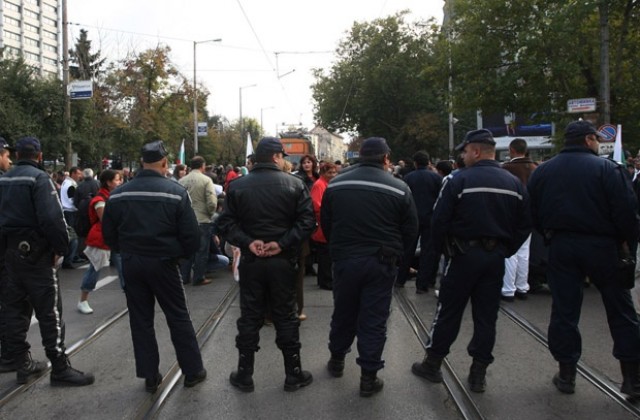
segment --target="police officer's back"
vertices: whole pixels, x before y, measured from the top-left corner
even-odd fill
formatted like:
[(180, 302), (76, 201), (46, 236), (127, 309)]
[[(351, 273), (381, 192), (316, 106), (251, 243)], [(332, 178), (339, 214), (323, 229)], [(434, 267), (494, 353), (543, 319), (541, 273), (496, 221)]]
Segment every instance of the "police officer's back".
[(553, 300), (549, 331), (549, 349), (559, 364), (559, 371), (552, 381), (562, 393), (574, 393), (577, 364), (581, 355), (582, 344), (578, 326), (582, 302), (584, 280), (586, 275), (601, 293), (614, 343), (613, 356), (620, 361), (623, 378), (621, 392), (633, 397), (640, 397), (640, 336), (638, 319), (628, 290), (624, 287), (620, 264), (623, 259), (623, 249), (638, 240), (637, 202), (628, 176), (620, 165), (598, 156), (600, 135), (591, 123), (584, 121), (574, 121), (565, 128), (565, 148), (555, 157), (539, 166), (532, 174), (528, 184), (531, 196), (534, 225), (539, 232), (545, 236), (549, 249), (549, 265), (547, 276)]
[(16, 144), (18, 164), (0, 178), (0, 226), (2, 233), (2, 241), (6, 247), (5, 260), (8, 273), (8, 284), (3, 297), (3, 311), (6, 316), (6, 342), (9, 348), (11, 361), (17, 373), (17, 383), (26, 383), (31, 376), (39, 374), (46, 368), (45, 364), (31, 359), (26, 337), (29, 327), (33, 308), (38, 319), (45, 352), (52, 365), (51, 384), (58, 386), (79, 386), (93, 384), (93, 374), (85, 374), (71, 367), (65, 351), (65, 333), (58, 280), (54, 269), (55, 261), (67, 252), (69, 240), (60, 202), (54, 185), (50, 178), (38, 165), (41, 155), (41, 147), (38, 139), (31, 137), (22, 137)]
[(441, 283), (439, 302), (432, 329), (432, 339), (423, 362), (412, 365), (412, 372), (433, 382), (442, 382), (440, 367), (442, 360), (447, 356), (459, 330), (462, 316), (467, 303), (471, 299), (473, 310), (474, 332), (468, 347), (469, 354), (473, 359), (468, 379), (472, 392), (484, 392), (486, 369), (494, 360), (492, 353), (496, 336), (496, 323), (504, 271), (504, 259), (515, 253), (530, 233), (531, 220), (528, 205), (528, 196), (524, 185), (514, 176), (501, 168), (495, 160), (495, 142), (490, 131), (482, 129), (468, 132), (463, 143), (456, 148), (463, 156), (465, 168), (446, 180), (435, 206), (432, 219), (432, 243), (436, 252), (445, 251), (450, 257), (450, 262)]

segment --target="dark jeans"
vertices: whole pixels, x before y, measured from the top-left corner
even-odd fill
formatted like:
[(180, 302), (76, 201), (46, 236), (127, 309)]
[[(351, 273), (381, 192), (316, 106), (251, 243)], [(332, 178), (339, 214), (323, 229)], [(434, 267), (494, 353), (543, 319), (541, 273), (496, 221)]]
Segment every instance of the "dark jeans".
[(382, 355), (386, 340), (387, 320), (389, 316), (393, 285), (397, 270), (394, 265), (380, 263), (377, 257), (373, 256), (364, 257), (333, 261), (334, 272), (333, 287), (334, 308), (329, 339), (329, 349), (332, 354), (348, 354), (356, 335), (358, 339), (357, 346), (359, 355), (356, 361), (364, 370), (377, 371), (384, 367)]
[(296, 270), (296, 261), (281, 257), (257, 258), (252, 254), (248, 255), (242, 254), (239, 266), (240, 282), (240, 301), (241, 315), (237, 322), (238, 334), (236, 338), (236, 347), (240, 350), (257, 351), (259, 347), (259, 331), (264, 323), (265, 315), (269, 309), (276, 331), (276, 343), (279, 349), (296, 351), (300, 349), (299, 334), (299, 327), (300, 323), (296, 311), (296, 296), (295, 292)]
[[(207, 268), (209, 258), (210, 246), (212, 231), (212, 225), (209, 223), (199, 224), (200, 236), (200, 246), (197, 252), (188, 259), (183, 261), (180, 266), (183, 283), (188, 283), (192, 281), (196, 284), (203, 281)], [(193, 277), (191, 277), (191, 270), (193, 267)]]
[(75, 233), (74, 227), (76, 223), (77, 211), (64, 211), (63, 213), (67, 226), (70, 238), (69, 247), (69, 251), (64, 257), (64, 262), (70, 264), (74, 262), (77, 258), (77, 252), (79, 243), (77, 235)]
[(583, 282), (587, 275), (600, 292), (607, 316), (610, 332), (614, 342), (613, 353), (614, 357), (622, 361), (640, 361), (640, 334), (638, 318), (634, 309), (629, 290), (623, 289), (618, 281), (616, 264), (618, 259), (616, 243), (613, 238), (558, 232), (551, 240), (549, 247), (549, 268), (547, 274), (548, 282), (553, 298), (550, 324), (548, 330), (549, 349), (554, 358), (561, 363), (577, 363), (581, 355), (581, 337), (578, 326), (583, 297)]
[(159, 354), (154, 325), (155, 306), (156, 298), (165, 316), (179, 365), (185, 375), (192, 376), (202, 371), (203, 364), (194, 329), (189, 313), (183, 286), (179, 274), (177, 260), (170, 258), (148, 257), (122, 253), (122, 264), (126, 284), (125, 293), (127, 300), (132, 338), (136, 363), (136, 376), (142, 378), (153, 378), (159, 370)]
[(472, 338), (467, 348), (469, 355), (480, 362), (488, 364), (492, 363), (494, 359), (492, 353), (496, 337), (496, 323), (500, 302), (501, 290), (503, 282), (505, 253), (501, 250), (486, 251), (480, 247), (468, 248), (465, 254), (456, 256), (451, 259), (440, 286), (438, 304), (432, 328), (432, 339), (427, 349), (428, 355), (438, 358), (446, 357), (459, 332), (462, 318), (468, 301), (471, 300), (474, 329)]
[(316, 257), (318, 266), (317, 273), (317, 280), (318, 286), (324, 289), (332, 289), (333, 285), (332, 262), (328, 244), (326, 243), (315, 242), (316, 252)]

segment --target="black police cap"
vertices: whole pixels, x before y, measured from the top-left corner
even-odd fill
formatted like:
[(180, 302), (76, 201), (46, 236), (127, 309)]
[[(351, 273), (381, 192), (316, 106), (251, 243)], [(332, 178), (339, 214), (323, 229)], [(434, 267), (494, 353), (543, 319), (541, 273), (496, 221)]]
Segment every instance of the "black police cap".
[(282, 153), (284, 157), (289, 155), (285, 151), (280, 139), (273, 137), (263, 137), (259, 142), (256, 148), (256, 154), (261, 155), (267, 155), (275, 153)]
[(152, 142), (144, 144), (141, 150), (142, 159), (144, 163), (154, 163), (161, 160), (168, 155), (168, 153), (165, 148), (162, 140), (157, 140)]
[(569, 123), (565, 129), (564, 138), (567, 140), (573, 140), (583, 138), (590, 134), (594, 134), (602, 139), (602, 136), (591, 122), (582, 120), (578, 120)]

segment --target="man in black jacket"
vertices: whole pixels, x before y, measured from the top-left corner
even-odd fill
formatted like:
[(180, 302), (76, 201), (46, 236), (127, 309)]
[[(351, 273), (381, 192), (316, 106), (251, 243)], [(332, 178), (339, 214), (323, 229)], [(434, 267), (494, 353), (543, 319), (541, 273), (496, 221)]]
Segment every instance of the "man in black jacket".
[(315, 219), (308, 189), (299, 178), (283, 172), (285, 152), (279, 139), (268, 137), (261, 139), (256, 149), (256, 164), (248, 175), (239, 178), (230, 183), (226, 198), (224, 211), (217, 221), (219, 231), (229, 243), (239, 247), (242, 254), (239, 267), (240, 282), (241, 316), (237, 321), (238, 331), (235, 344), (239, 351), (238, 370), (231, 373), (230, 383), (246, 393), (254, 390), (253, 378), (254, 354), (259, 348), (259, 331), (264, 322), (264, 317), (269, 305), (276, 330), (276, 343), (283, 353), (286, 375), (284, 391), (294, 391), (312, 382), (312, 374), (301, 369), (299, 333), (299, 321), (296, 311), (295, 278), (300, 244), (309, 237), (315, 227)]
[(8, 274), (8, 283), (2, 297), (3, 309), (6, 319), (6, 335), (5, 340), (9, 353), (4, 368), (8, 370), (17, 370), (17, 382), (24, 385), (31, 377), (39, 374), (47, 367), (45, 363), (32, 360), (29, 350), (30, 346), (26, 339), (33, 311), (38, 319), (45, 352), (52, 365), (50, 380), (52, 386), (82, 386), (94, 383), (94, 376), (71, 368), (65, 349), (65, 328), (62, 313), (61, 297), (55, 267), (57, 260), (67, 252), (69, 244), (69, 236), (56, 189), (51, 179), (37, 164), (42, 155), (39, 139), (23, 136), (16, 144), (18, 164), (0, 178), (0, 224), (6, 267)]
[(396, 261), (413, 246), (418, 228), (418, 219), (410, 188), (402, 181), (393, 177), (387, 170), (390, 164), (390, 150), (385, 139), (373, 137), (365, 140), (360, 148), (360, 163), (344, 171), (331, 181), (323, 197), (321, 208), (321, 225), (329, 244), (333, 267), (333, 286), (334, 308), (329, 339), (330, 360), (327, 367), (332, 376), (339, 377), (343, 374), (345, 356), (357, 335), (359, 356), (356, 361), (361, 367), (360, 395), (364, 397), (372, 396), (383, 388), (383, 381), (377, 377), (377, 371), (384, 367), (382, 355), (386, 338), (386, 325), (389, 314), (393, 285), (397, 272)]
[(111, 194), (104, 211), (102, 223), (102, 230), (105, 242), (115, 251), (121, 253), (126, 295), (136, 362), (136, 377), (145, 378), (146, 390), (151, 393), (156, 391), (162, 379), (159, 370), (159, 355), (154, 328), (154, 308), (156, 299), (165, 314), (180, 367), (185, 375), (184, 387), (192, 387), (205, 379), (206, 375), (192, 322), (188, 310), (183, 286), (179, 272), (178, 258), (194, 254), (200, 246), (200, 230), (185, 187), (164, 177), (168, 167), (167, 153), (161, 139), (144, 145), (142, 149), (142, 169), (134, 179), (114, 190)]
[(629, 292), (622, 283), (620, 268), (623, 248), (631, 246), (638, 238), (637, 202), (628, 176), (620, 165), (598, 156), (600, 136), (593, 125), (586, 121), (574, 121), (565, 128), (565, 148), (554, 158), (540, 165), (531, 175), (528, 185), (531, 196), (533, 221), (536, 229), (545, 236), (549, 249), (548, 283), (552, 294), (552, 309), (548, 332), (549, 350), (559, 364), (559, 371), (552, 380), (561, 393), (574, 393), (577, 364), (581, 356), (582, 344), (578, 326), (582, 303), (584, 278), (588, 277), (601, 293), (613, 342), (613, 356), (619, 360), (623, 377), (621, 392), (635, 398), (640, 397), (640, 338), (639, 323)]

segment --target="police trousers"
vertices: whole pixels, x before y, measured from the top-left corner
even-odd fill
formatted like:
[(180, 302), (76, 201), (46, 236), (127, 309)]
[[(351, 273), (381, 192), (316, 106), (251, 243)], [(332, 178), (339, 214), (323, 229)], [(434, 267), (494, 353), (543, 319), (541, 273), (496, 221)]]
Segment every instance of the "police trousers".
[(251, 254), (243, 254), (240, 259), (239, 268), (240, 303), (241, 315), (237, 322), (238, 334), (236, 338), (236, 347), (240, 350), (257, 351), (259, 347), (259, 330), (263, 325), (266, 312), (269, 308), (276, 331), (276, 343), (279, 349), (295, 351), (300, 350), (299, 331), (300, 322), (297, 315), (295, 286), (296, 278), (296, 258), (287, 258), (280, 256), (265, 258), (259, 258)]
[(499, 308), (504, 267), (505, 252), (500, 246), (488, 252), (479, 246), (468, 247), (464, 254), (454, 256), (450, 260), (441, 283), (437, 307), (432, 326), (432, 338), (427, 348), (427, 352), (430, 357), (443, 358), (447, 356), (453, 343), (456, 339), (460, 329), (461, 322), (467, 303), (471, 299), (474, 331), (467, 348), (468, 354), (474, 359), (485, 364), (493, 363), (494, 358), (492, 354), (496, 338), (496, 323)]
[(196, 375), (202, 371), (203, 364), (194, 329), (187, 306), (185, 294), (179, 271), (177, 259), (169, 258), (151, 257), (122, 253), (123, 275), (127, 279), (125, 288), (136, 366), (136, 375), (140, 378), (153, 378), (159, 367), (159, 354), (154, 325), (155, 302), (157, 301), (165, 315), (171, 338), (180, 368), (185, 375)]
[(633, 306), (629, 289), (622, 288), (619, 280), (616, 265), (618, 257), (616, 243), (613, 238), (564, 232), (556, 232), (549, 243), (549, 268), (547, 272), (548, 284), (552, 294), (552, 310), (548, 333), (549, 351), (558, 362), (570, 364), (577, 363), (581, 355), (581, 336), (578, 327), (583, 298), (584, 279), (587, 275), (600, 292), (606, 313), (610, 332), (614, 342), (613, 354), (616, 359), (626, 362), (640, 361), (640, 334), (638, 318)]
[(387, 321), (389, 316), (393, 285), (397, 272), (395, 264), (381, 263), (376, 255), (342, 260), (335, 260), (333, 266), (333, 288), (334, 310), (332, 317), (329, 339), (329, 349), (332, 354), (343, 355), (349, 352), (354, 339), (358, 337), (357, 346), (359, 355), (356, 361), (364, 371), (378, 371), (384, 367), (382, 355), (386, 341)]
[(58, 279), (53, 266), (53, 251), (49, 250), (43, 253), (35, 260), (28, 260), (22, 257), (16, 246), (8, 246), (5, 255), (5, 262), (8, 277), (2, 299), (2, 310), (4, 317), (6, 332), (3, 345), (7, 347), (7, 359), (20, 359), (29, 351), (30, 345), (27, 341), (27, 335), (30, 325), (32, 315), (34, 311), (39, 324), (42, 341), (46, 355), (52, 362), (65, 355), (65, 326), (62, 316), (62, 305)]

